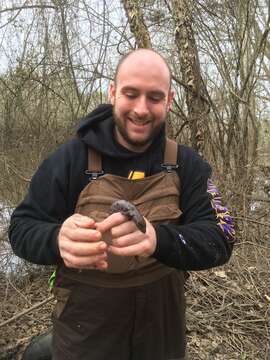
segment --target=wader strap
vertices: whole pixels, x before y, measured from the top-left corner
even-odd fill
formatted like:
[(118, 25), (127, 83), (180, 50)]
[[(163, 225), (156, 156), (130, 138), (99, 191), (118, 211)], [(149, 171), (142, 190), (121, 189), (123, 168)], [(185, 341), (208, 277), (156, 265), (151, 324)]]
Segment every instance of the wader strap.
[(100, 153), (95, 150), (92, 148), (88, 148), (88, 170), (87, 170), (84, 172), (88, 175), (90, 175), (90, 180), (94, 180), (98, 178), (98, 176), (102, 175), (104, 173), (102, 169), (102, 159)]
[[(161, 166), (167, 170), (169, 172), (170, 172), (178, 168), (177, 159), (178, 148), (178, 144), (174, 141), (166, 137), (166, 141), (164, 157), (164, 162)], [(102, 169), (102, 159), (100, 153), (95, 150), (92, 148), (88, 148), (88, 168), (89, 169), (84, 172), (88, 175), (90, 175), (90, 180), (94, 180), (104, 173)]]
[(178, 168), (177, 159), (178, 148), (178, 144), (174, 141), (168, 138), (166, 138), (165, 152), (164, 155), (164, 162), (161, 166), (167, 170), (169, 172)]

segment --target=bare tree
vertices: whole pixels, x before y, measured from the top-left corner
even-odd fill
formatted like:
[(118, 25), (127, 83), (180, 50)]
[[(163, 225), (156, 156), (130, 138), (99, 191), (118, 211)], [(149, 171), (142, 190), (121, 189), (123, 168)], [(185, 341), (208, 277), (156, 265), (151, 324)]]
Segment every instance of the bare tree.
[(149, 33), (145, 23), (142, 10), (140, 6), (142, 2), (139, 0), (121, 0), (122, 3), (126, 13), (131, 30), (136, 40), (136, 45), (137, 43), (138, 48), (151, 48), (152, 46)]
[(167, 4), (171, 11), (174, 24), (175, 42), (178, 51), (177, 53), (181, 67), (182, 80), (185, 86), (187, 110), (188, 112), (188, 121), (191, 133), (191, 144), (198, 152), (202, 154), (204, 150), (205, 132), (209, 109), (209, 105), (207, 97), (207, 92), (202, 78), (196, 42), (192, 25), (193, 21), (192, 11), (193, 9), (193, 1), (179, 0), (172, 0), (170, 5), (167, 1)]

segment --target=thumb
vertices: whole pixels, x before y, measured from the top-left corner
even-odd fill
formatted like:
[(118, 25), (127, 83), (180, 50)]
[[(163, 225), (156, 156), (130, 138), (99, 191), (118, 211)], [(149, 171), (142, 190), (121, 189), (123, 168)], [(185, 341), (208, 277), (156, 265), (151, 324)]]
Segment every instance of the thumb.
[(76, 226), (83, 228), (93, 228), (95, 227), (95, 223), (94, 219), (91, 218), (87, 216), (78, 214), (74, 214), (73, 221)]
[(126, 221), (127, 221), (127, 217), (122, 214), (118, 212), (119, 213), (114, 213), (110, 215), (102, 221), (95, 224), (96, 225), (96, 229), (102, 233), (103, 233), (110, 230), (111, 228), (119, 225)]

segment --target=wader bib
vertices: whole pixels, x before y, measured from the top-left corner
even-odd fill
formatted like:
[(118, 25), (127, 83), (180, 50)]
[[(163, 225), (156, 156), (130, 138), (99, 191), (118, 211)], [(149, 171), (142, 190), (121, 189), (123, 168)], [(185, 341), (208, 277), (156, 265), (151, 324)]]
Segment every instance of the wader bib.
[[(54, 290), (57, 302), (53, 315), (54, 329), (54, 360), (100, 360), (108, 358), (122, 360), (185, 360), (185, 300), (183, 291), (184, 274), (159, 262), (155, 258), (138, 256), (122, 257), (108, 253), (108, 269), (104, 271), (93, 269), (82, 270), (66, 268), (63, 263), (57, 270), (57, 284)], [(88, 160), (88, 173), (91, 177), (91, 181), (82, 191), (78, 199), (75, 212), (88, 216), (99, 222), (105, 219), (110, 213), (110, 206), (115, 200), (124, 199), (133, 203), (146, 218), (154, 225), (160, 223), (177, 223), (180, 215), (179, 202), (180, 180), (174, 169), (177, 165), (177, 144), (167, 138), (162, 172), (142, 179), (132, 180), (114, 175), (102, 173), (101, 156), (92, 149), (89, 149)], [(104, 241), (110, 242), (110, 234), (104, 234)]]

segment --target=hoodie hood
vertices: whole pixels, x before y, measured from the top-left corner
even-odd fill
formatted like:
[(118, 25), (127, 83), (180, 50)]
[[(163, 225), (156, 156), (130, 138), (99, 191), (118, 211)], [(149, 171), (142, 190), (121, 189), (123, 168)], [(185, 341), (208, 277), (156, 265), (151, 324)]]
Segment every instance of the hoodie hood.
[[(109, 104), (101, 104), (93, 111), (80, 121), (80, 123), (77, 132), (78, 137), (87, 145), (93, 148), (102, 154), (113, 157), (122, 158), (130, 158), (138, 156), (138, 153), (128, 150), (117, 142), (114, 136), (114, 128), (113, 107)], [(165, 124), (159, 133), (145, 152), (153, 151), (157, 148), (160, 148), (164, 146), (165, 134)]]

